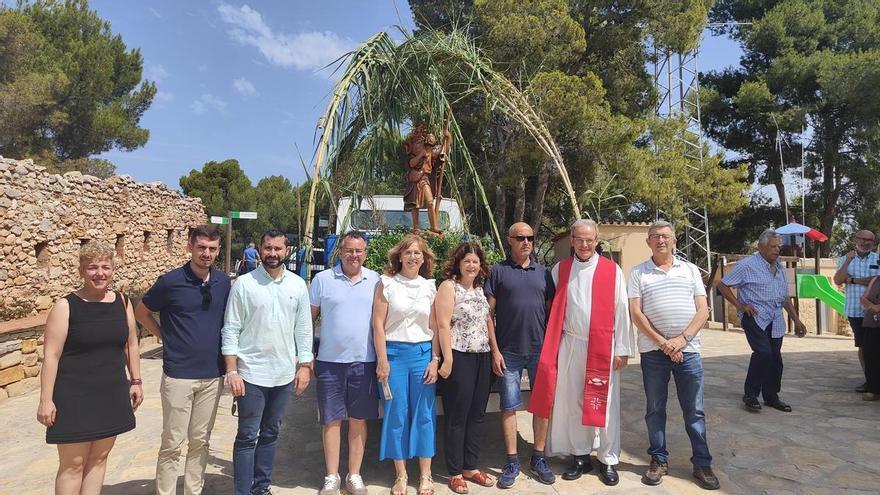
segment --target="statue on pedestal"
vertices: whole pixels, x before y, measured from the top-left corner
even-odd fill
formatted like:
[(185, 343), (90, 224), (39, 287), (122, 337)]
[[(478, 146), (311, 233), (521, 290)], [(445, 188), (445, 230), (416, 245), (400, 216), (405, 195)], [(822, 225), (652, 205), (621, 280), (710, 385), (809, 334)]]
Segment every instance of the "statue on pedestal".
[(451, 136), (448, 129), (448, 120), (442, 143), (438, 143), (433, 133), (428, 132), (423, 122), (418, 124), (403, 143), (404, 150), (407, 158), (404, 164), (404, 169), (407, 183), (404, 198), (405, 209), (411, 210), (413, 228), (414, 232), (420, 230), (419, 212), (422, 207), (428, 210), (429, 231), (439, 235), (441, 231), (438, 224), (439, 209), (443, 176), (451, 144)]

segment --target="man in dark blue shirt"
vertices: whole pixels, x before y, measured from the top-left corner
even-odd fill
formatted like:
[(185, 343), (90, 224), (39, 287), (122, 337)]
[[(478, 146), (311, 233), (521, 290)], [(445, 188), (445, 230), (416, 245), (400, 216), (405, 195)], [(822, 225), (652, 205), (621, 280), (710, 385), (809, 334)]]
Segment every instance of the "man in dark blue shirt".
[[(490, 330), (490, 342), (493, 371), (499, 378), (503, 433), (507, 457), (507, 462), (497, 483), (500, 488), (511, 488), (520, 472), (517, 450), (517, 431), (516, 410), (524, 407), (520, 392), (520, 382), (523, 370), (527, 371), (530, 384), (534, 383), (538, 361), (543, 343), (549, 304), (555, 293), (553, 280), (549, 271), (531, 258), (534, 244), (534, 232), (528, 224), (520, 222), (511, 226), (508, 233), (510, 256), (505, 261), (493, 266), (484, 288), (495, 322), (494, 333)], [(555, 483), (555, 477), (544, 456), (544, 450), (549, 423), (548, 419), (533, 416), (534, 449), (530, 464), (531, 470), (540, 483), (549, 484)]]
[[(231, 282), (226, 274), (211, 267), (220, 251), (220, 233), (214, 226), (202, 225), (192, 230), (187, 247), (192, 257), (188, 263), (161, 276), (145, 295), (135, 311), (136, 319), (151, 333), (163, 340), (163, 373), (160, 389), (163, 413), (163, 430), (157, 465), (156, 495), (173, 495), (176, 489), (180, 452), (184, 441), (188, 441), (184, 483), (186, 494), (198, 495), (202, 492), (205, 470), (209, 455), (209, 440), (222, 390), (224, 366), (221, 351), (221, 333)], [(152, 315), (155, 311), (161, 314), (158, 325)]]

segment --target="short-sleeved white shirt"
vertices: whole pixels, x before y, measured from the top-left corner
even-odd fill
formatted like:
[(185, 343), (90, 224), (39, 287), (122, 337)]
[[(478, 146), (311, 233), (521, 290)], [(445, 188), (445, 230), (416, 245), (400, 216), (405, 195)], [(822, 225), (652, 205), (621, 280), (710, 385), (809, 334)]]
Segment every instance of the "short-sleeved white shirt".
[[(699, 270), (694, 264), (675, 258), (672, 266), (668, 272), (661, 269), (650, 258), (633, 268), (627, 286), (629, 299), (639, 298), (642, 312), (657, 330), (667, 338), (672, 338), (681, 334), (696, 314), (695, 297), (707, 295)], [(640, 331), (638, 335), (639, 352), (642, 353), (660, 349), (655, 342)], [(700, 337), (698, 333), (682, 351), (687, 352), (700, 352)]]

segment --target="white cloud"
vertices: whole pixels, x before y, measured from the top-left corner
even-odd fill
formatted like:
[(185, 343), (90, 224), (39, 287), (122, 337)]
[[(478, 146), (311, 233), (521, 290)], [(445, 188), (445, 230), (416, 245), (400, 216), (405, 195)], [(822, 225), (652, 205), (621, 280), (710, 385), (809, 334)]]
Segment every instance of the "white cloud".
[(154, 64), (146, 63), (144, 69), (144, 79), (157, 83), (162, 82), (168, 78), (169, 74), (163, 66), (159, 64)]
[(226, 109), (226, 102), (219, 98), (209, 93), (203, 93), (191, 104), (191, 108), (194, 113), (198, 115), (201, 115), (213, 110), (219, 113), (225, 113)]
[(153, 100), (161, 104), (173, 102), (174, 98), (174, 94), (170, 92), (158, 90)]
[(247, 79), (242, 77), (243, 78), (238, 78), (233, 81), (233, 87), (236, 91), (244, 96), (255, 96), (259, 95), (253, 83)]
[(217, 8), (222, 20), (231, 26), (229, 33), (232, 39), (244, 45), (256, 47), (265, 58), (272, 64), (283, 67), (291, 67), (302, 70), (316, 70), (322, 68), (350, 50), (356, 44), (349, 39), (343, 38), (330, 31), (310, 31), (291, 34), (275, 32), (266, 24), (261, 14), (247, 5), (238, 8), (224, 3)]
[(205, 72), (208, 70), (208, 66), (205, 64), (200, 64), (197, 69), (201, 72)]
[(155, 9), (151, 7), (148, 7), (148, 11), (155, 17), (161, 19), (162, 17), (159, 12)]

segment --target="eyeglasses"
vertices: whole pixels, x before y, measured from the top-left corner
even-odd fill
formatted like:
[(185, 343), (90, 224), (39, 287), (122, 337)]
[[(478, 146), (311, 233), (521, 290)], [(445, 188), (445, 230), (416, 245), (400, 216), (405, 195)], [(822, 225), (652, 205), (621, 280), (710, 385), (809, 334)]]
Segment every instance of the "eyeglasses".
[(576, 244), (595, 245), (598, 241), (598, 239), (593, 239), (580, 237), (572, 236), (572, 240), (574, 244)]
[(661, 240), (667, 241), (673, 238), (674, 237), (670, 235), (660, 234), (652, 234), (647, 237), (651, 240), (658, 240), (663, 239)]
[(209, 309), (212, 302), (212, 294), (210, 288), (210, 284), (206, 281), (200, 285), (200, 290), (202, 297), (202, 310), (206, 311)]
[(533, 235), (525, 236), (527, 235), (518, 235), (516, 236), (510, 236), (510, 238), (514, 239), (519, 242), (523, 242), (527, 241), (530, 242), (534, 242), (535, 236)]
[(423, 257), (423, 253), (419, 251), (408, 251), (401, 254), (401, 257), (410, 258), (421, 258)]
[(355, 255), (359, 256), (365, 253), (365, 250), (361, 249), (345, 249), (342, 251), (344, 255)]

